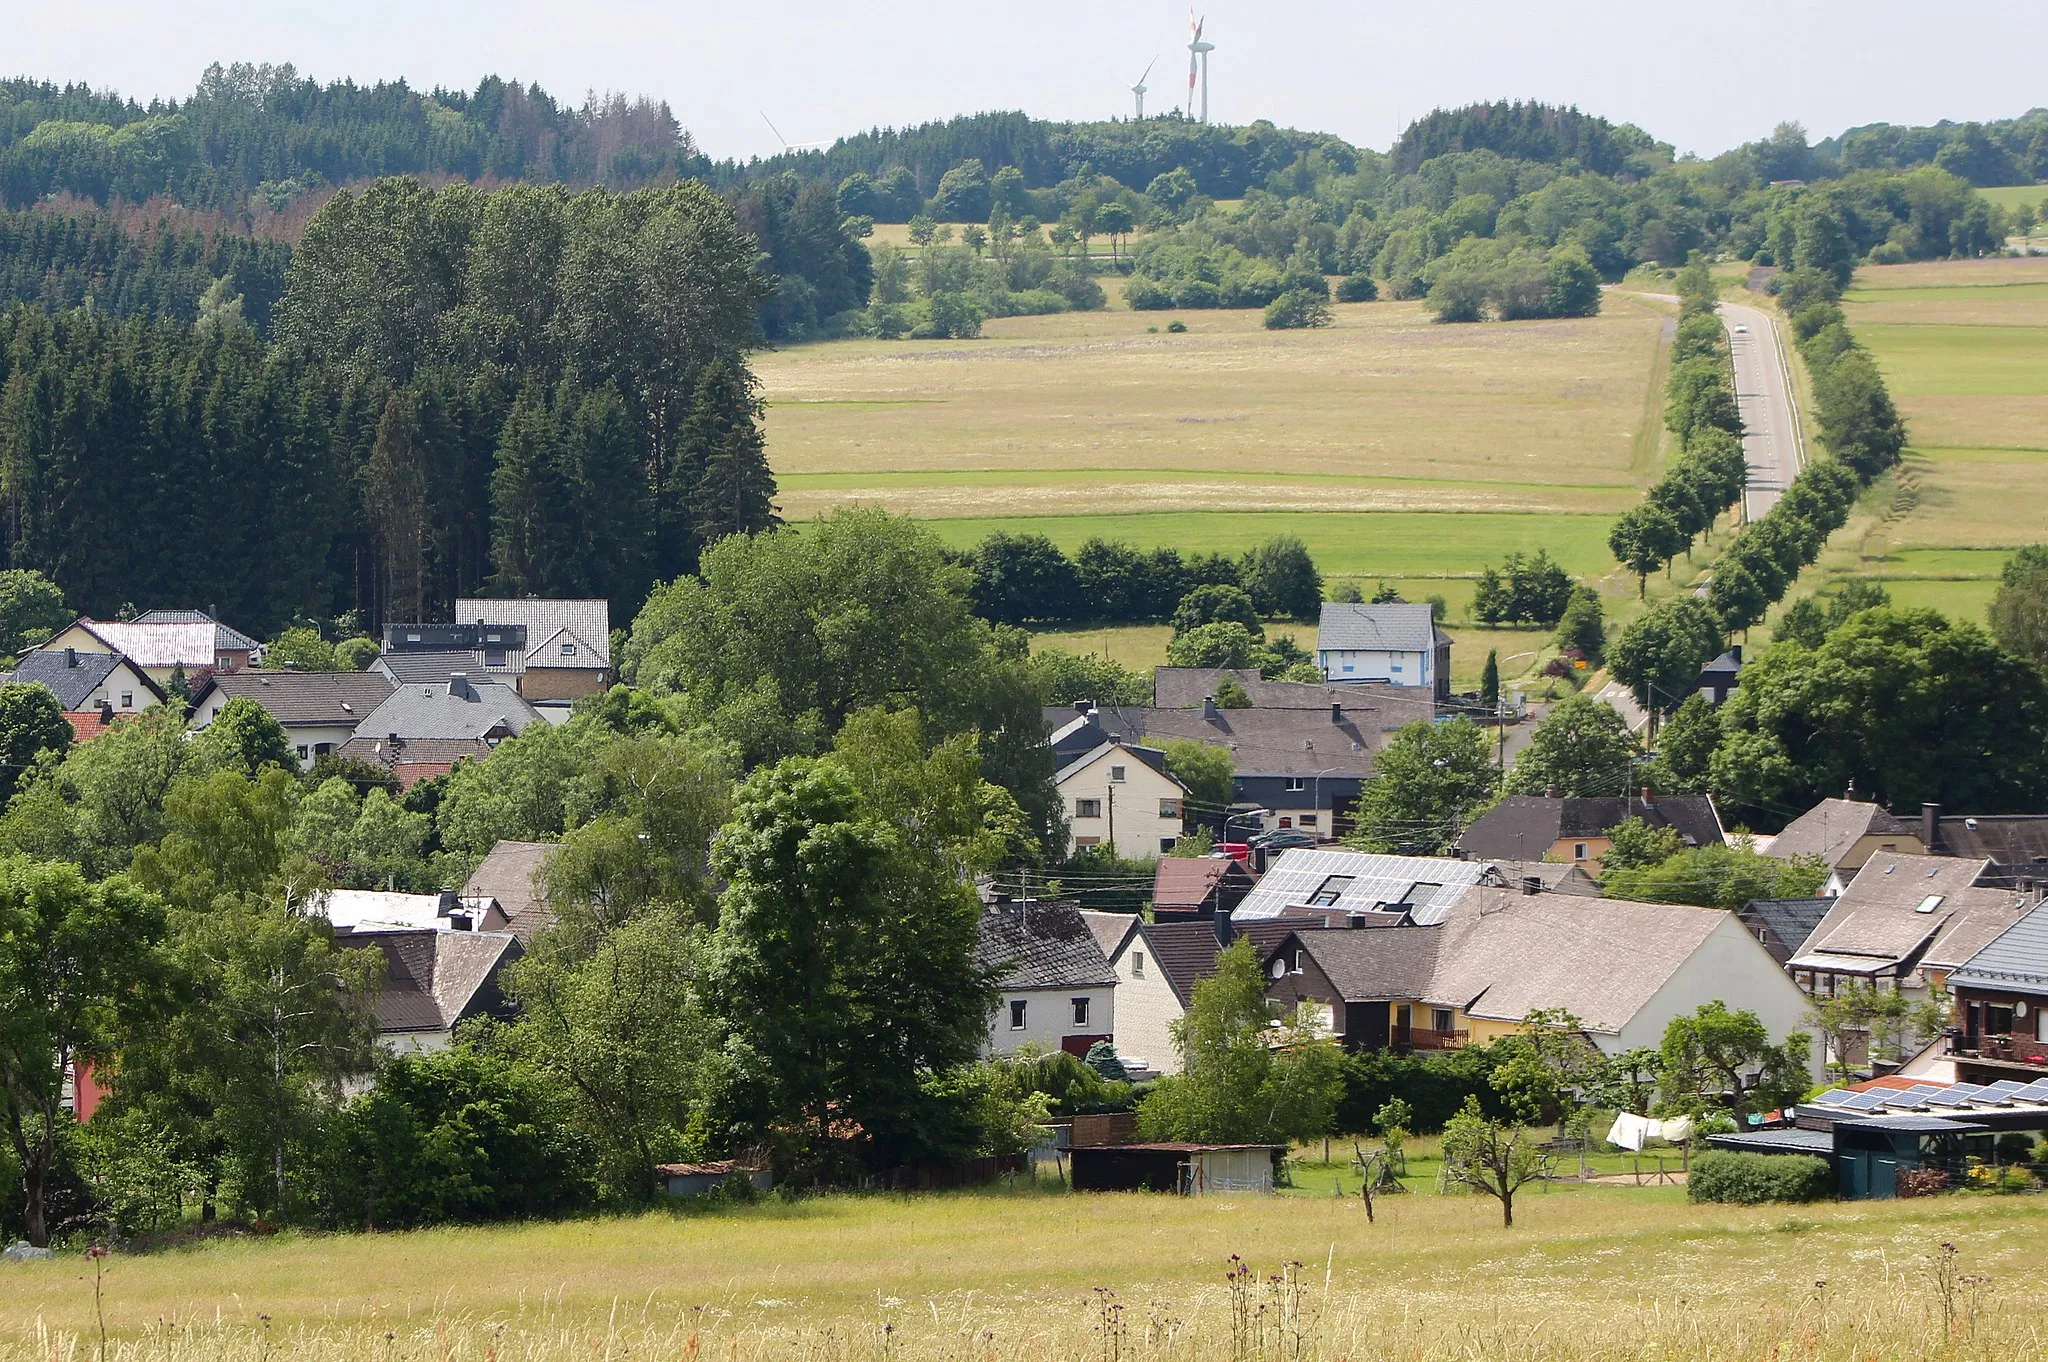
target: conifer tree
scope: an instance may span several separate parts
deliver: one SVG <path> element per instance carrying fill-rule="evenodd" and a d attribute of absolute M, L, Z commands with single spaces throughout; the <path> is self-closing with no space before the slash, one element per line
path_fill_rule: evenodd
<path fill-rule="evenodd" d="M 758 423 L 763 404 L 754 396 L 752 375 L 721 358 L 708 366 L 696 389 L 683 436 L 702 467 L 690 505 L 698 542 L 706 545 L 727 534 L 757 532 L 780 523 L 772 498 L 776 490 Z"/>

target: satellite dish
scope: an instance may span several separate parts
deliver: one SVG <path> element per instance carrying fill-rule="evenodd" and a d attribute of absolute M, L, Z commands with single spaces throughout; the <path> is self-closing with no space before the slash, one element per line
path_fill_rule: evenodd
<path fill-rule="evenodd" d="M 1275 980 L 1284 978 L 1287 972 L 1285 961 L 1277 956 L 1271 963 L 1271 975 Z"/>
<path fill-rule="evenodd" d="M 2016 1018 L 2023 1018 L 2027 1016 L 2028 1012 L 2028 1005 L 2023 1001 L 2016 1001 L 2014 1005 L 2014 1014 Z"/>

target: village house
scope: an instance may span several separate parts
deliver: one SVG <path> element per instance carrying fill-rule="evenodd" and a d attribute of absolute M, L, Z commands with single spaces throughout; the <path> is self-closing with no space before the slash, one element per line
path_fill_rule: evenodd
<path fill-rule="evenodd" d="M 472 1017 L 491 1016 L 509 1019 L 513 1011 L 500 986 L 501 970 L 522 955 L 521 943 L 509 933 L 500 931 L 451 931 L 428 927 L 377 927 L 337 932 L 335 943 L 339 949 L 379 949 L 385 961 L 384 979 L 375 1001 L 378 1046 L 392 1054 L 435 1052 L 449 1047 L 458 1024 Z"/>
<path fill-rule="evenodd" d="M 121 715 L 137 713 L 166 698 L 163 689 L 145 672 L 118 652 L 89 652 L 66 646 L 31 650 L 20 657 L 14 671 L 0 678 L 0 683 L 40 684 L 52 691 L 71 726 L 75 741 L 84 741 L 104 730 L 105 725 Z"/>
<path fill-rule="evenodd" d="M 1599 874 L 1614 828 L 1633 817 L 1654 828 L 1672 828 L 1688 848 L 1724 843 L 1726 836 L 1711 796 L 1687 794 L 1656 796 L 1647 787 L 1636 797 L 1507 796 L 1466 828 L 1456 844 L 1463 854 L 1479 859 L 1554 860 L 1586 867 L 1592 873 Z"/>
<path fill-rule="evenodd" d="M 1168 921 L 1231 915 L 1257 882 L 1241 861 L 1219 854 L 1201 857 L 1163 857 L 1158 861 L 1152 898 L 1154 921 Z"/>
<path fill-rule="evenodd" d="M 1982 1085 L 2012 1079 L 2024 1082 L 2048 1076 L 2048 905 L 2037 905 L 1946 976 L 1952 998 L 1957 1032 L 1952 1050 L 1957 1078 Z"/>
<path fill-rule="evenodd" d="M 1218 953 L 1241 936 L 1262 952 L 1294 931 L 1311 931 L 1319 925 L 1318 920 L 1280 919 L 1235 923 L 1226 915 L 1212 919 L 1144 922 L 1133 918 L 1124 925 L 1115 943 L 1106 949 L 1117 990 L 1115 1044 L 1126 1067 L 1157 1073 L 1177 1073 L 1181 1062 L 1172 1038 L 1171 1026 L 1185 1015 L 1196 983 L 1215 974 Z"/>
<path fill-rule="evenodd" d="M 239 670 L 254 664 L 263 647 L 258 641 L 198 610 L 150 610 L 129 621 L 79 618 L 41 646 L 49 651 L 74 648 L 81 653 L 111 653 L 123 655 L 161 687 L 169 687 L 180 672 L 189 686 L 195 686 L 209 674 Z"/>
<path fill-rule="evenodd" d="M 1451 654 L 1452 640 L 1435 622 L 1429 604 L 1367 604 L 1326 602 L 1322 605 L 1317 638 L 1316 665 L 1332 683 L 1371 682 L 1421 690 L 1442 704 L 1450 700 Z"/>
<path fill-rule="evenodd" d="M 1084 1056 L 1095 1042 L 1113 1040 L 1115 977 L 1093 931 L 1078 909 L 1069 904 L 1045 901 L 1022 901 L 989 905 L 984 911 L 975 962 L 982 968 L 997 971 L 1001 1000 L 992 1019 L 986 1052 L 997 1056 L 1029 1048 Z"/>
<path fill-rule="evenodd" d="M 1165 770 L 1164 754 L 1156 749 L 1109 739 L 1057 767 L 1054 778 L 1069 824 L 1068 852 L 1099 846 L 1114 856 L 1148 860 L 1171 848 L 1183 830 L 1185 787 Z"/>
<path fill-rule="evenodd" d="M 2032 899 L 2013 890 L 1983 887 L 1979 880 L 1991 869 L 1989 861 L 1880 852 L 1868 859 L 1787 966 L 1795 982 L 1808 993 L 1831 997 L 1846 981 L 1895 990 L 1916 1001 L 1946 987 L 1946 978 L 2025 914 Z"/>
<path fill-rule="evenodd" d="M 1833 898 L 1750 900 L 1738 914 L 1740 920 L 1781 965 L 1786 965 L 1801 952 L 1833 905 Z"/>
<path fill-rule="evenodd" d="M 559 844 L 499 840 L 470 875 L 462 892 L 463 898 L 488 898 L 496 901 L 507 919 L 505 928 L 525 943 L 557 917 L 547 903 L 542 879 L 547 861 Z"/>
<path fill-rule="evenodd" d="M 1360 915 L 1369 921 L 1399 919 L 1426 924 L 1442 921 L 1452 905 L 1479 886 L 1492 870 L 1486 862 L 1447 858 L 1405 857 L 1344 850 L 1299 848 L 1287 850 L 1276 859 L 1232 916 L 1240 926 L 1256 920 L 1311 915 L 1343 924 Z"/>
<path fill-rule="evenodd" d="M 1479 887 L 1465 894 L 1436 925 L 1363 925 L 1291 933 L 1268 952 L 1269 998 L 1352 1048 L 1438 1049 L 1485 1043 L 1517 1031 L 1533 1011 L 1560 1009 L 1579 1017 L 1587 1039 L 1608 1055 L 1660 1044 L 1669 1022 L 1715 1000 L 1756 1014 L 1775 1039 L 1803 1029 L 1806 999 L 1754 937 L 1724 910 Z"/>
<path fill-rule="evenodd" d="M 505 683 L 534 705 L 560 705 L 605 690 L 611 678 L 609 605 L 605 599 L 520 599 L 458 598 L 453 623 L 399 623 L 386 626 L 379 669 L 398 683 L 434 683 L 455 672 Z"/>
<path fill-rule="evenodd" d="M 1927 849 L 1915 826 L 1875 803 L 1850 799 L 1828 799 L 1820 802 L 1772 837 L 1756 839 L 1757 851 L 1785 861 L 1807 858 L 1819 859 L 1829 870 L 1829 879 L 1822 892 L 1824 897 L 1836 897 L 1874 853 L 1923 853 Z"/>
<path fill-rule="evenodd" d="M 339 757 L 389 769 L 403 788 L 447 772 L 460 760 L 484 760 L 502 741 L 545 719 L 511 687 L 499 680 L 474 680 L 464 673 L 455 673 L 435 684 L 399 684 L 356 726 L 353 736 L 336 752 Z"/>
<path fill-rule="evenodd" d="M 306 913 L 324 918 L 338 931 L 421 929 L 467 932 L 500 932 L 508 928 L 509 916 L 494 898 L 449 892 L 427 893 L 342 889 L 326 889 L 309 896 Z"/>
<path fill-rule="evenodd" d="M 373 672 L 308 672 L 249 669 L 212 674 L 193 693 L 190 725 L 197 730 L 207 728 L 230 699 L 245 698 L 257 704 L 284 729 L 302 768 L 308 769 L 322 756 L 336 752 L 352 738 L 358 726 L 390 696 L 395 688 L 389 679 Z"/>

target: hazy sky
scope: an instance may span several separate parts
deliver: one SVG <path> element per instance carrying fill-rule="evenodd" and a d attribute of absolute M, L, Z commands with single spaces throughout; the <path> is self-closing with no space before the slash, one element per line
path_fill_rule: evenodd
<path fill-rule="evenodd" d="M 663 97 L 713 157 L 756 155 L 780 149 L 763 113 L 795 144 L 1001 106 L 1055 119 L 1129 114 L 1131 86 L 1156 53 L 1147 109 L 1178 105 L 1186 85 L 1186 10 L 1154 0 L 1086 4 L 830 3 L 814 0 L 650 4 L 634 0 L 351 0 L 305 3 L 0 0 L 0 65 L 5 74 L 84 82 L 137 96 L 185 96 L 209 61 L 292 62 L 311 76 L 472 88 L 485 73 L 538 81 L 560 98 L 608 88 Z M 2048 102 L 2048 8 L 2037 1 L 1929 6 L 1924 0 L 1737 0 L 1715 5 L 1658 0 L 1372 4 L 1317 0 L 1216 0 L 1207 8 L 1213 120 L 1234 123 L 1262 117 L 1384 149 L 1403 122 L 1431 108 L 1499 97 L 1534 97 L 1637 123 L 1681 149 L 1709 154 L 1766 134 L 1782 118 L 1801 120 L 1817 139 L 1858 123 L 2002 118 Z"/>

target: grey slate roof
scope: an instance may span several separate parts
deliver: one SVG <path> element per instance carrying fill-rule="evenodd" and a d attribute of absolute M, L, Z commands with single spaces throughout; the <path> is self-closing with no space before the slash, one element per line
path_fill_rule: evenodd
<path fill-rule="evenodd" d="M 1489 870 L 1481 879 L 1480 883 L 1492 886 L 1521 890 L 1525 879 L 1534 878 L 1541 884 L 1543 892 L 1575 894 L 1591 897 L 1600 896 L 1599 882 L 1581 866 L 1577 864 L 1497 858 L 1489 858 Z"/>
<path fill-rule="evenodd" d="M 1387 651 L 1428 652 L 1448 636 L 1434 624 L 1429 604 L 1371 604 L 1326 602 L 1322 605 L 1317 638 L 1317 651 Z"/>
<path fill-rule="evenodd" d="M 371 737 L 358 734 L 338 747 L 335 754 L 339 758 L 381 766 L 389 770 L 401 765 L 422 766 L 438 765 L 451 767 L 461 760 L 483 761 L 492 753 L 492 746 L 483 739 L 403 739 L 394 747 L 386 737 Z"/>
<path fill-rule="evenodd" d="M 541 665 L 540 655 L 559 630 L 567 629 L 596 654 L 595 660 L 570 663 L 557 657 L 546 665 L 611 666 L 609 601 L 602 599 L 544 599 L 530 598 L 457 598 L 453 616 L 460 621 L 485 621 L 489 623 L 524 626 L 527 632 L 528 665 Z"/>
<path fill-rule="evenodd" d="M 1336 929 L 1301 932 L 1289 937 L 1303 948 L 1346 1002 L 1409 999 L 1427 1002 L 1438 1001 L 1430 988 L 1445 934 L 1440 928 L 1404 926 L 1378 929 Z"/>
<path fill-rule="evenodd" d="M 445 651 L 425 651 L 411 652 L 395 650 L 382 653 L 371 667 L 396 683 L 429 684 L 444 683 L 451 674 L 459 672 L 474 677 L 487 673 L 481 652 Z"/>
<path fill-rule="evenodd" d="M 536 879 L 548 855 L 556 849 L 556 844 L 500 840 L 474 870 L 464 886 L 464 896 L 488 896 L 496 899 L 510 920 L 507 929 L 523 942 L 554 920 L 554 913 L 548 908 Z"/>
<path fill-rule="evenodd" d="M 998 971 L 1000 987 L 1013 990 L 1113 985 L 1115 977 L 1093 931 L 1075 907 L 1053 903 L 993 905 L 985 910 L 975 959 L 982 967 Z"/>
<path fill-rule="evenodd" d="M 401 684 L 356 726 L 355 738 L 383 739 L 394 733 L 403 739 L 489 739 L 496 729 L 513 736 L 543 718 L 511 686 L 489 679 L 466 678 L 462 684 L 445 678 L 442 684 Z"/>
<path fill-rule="evenodd" d="M 1769 854 L 1775 858 L 1788 860 L 1805 856 L 1817 856 L 1832 869 L 1837 866 L 1858 840 L 1867 835 L 1912 837 L 1917 844 L 1918 828 L 1874 803 L 1827 798 L 1788 825 L 1771 840 Z"/>
<path fill-rule="evenodd" d="M 1936 848 L 1941 854 L 1974 859 L 1989 859 L 1993 864 L 1992 877 L 2004 882 L 2023 877 L 2035 879 L 2048 878 L 2048 814 L 2021 814 L 2015 815 L 1943 816 L 1936 823 Z"/>
<path fill-rule="evenodd" d="M 76 665 L 68 665 L 66 652 L 62 650 L 33 650 L 23 654 L 14 672 L 0 677 L 0 683 L 39 683 L 51 690 L 65 711 L 83 710 L 91 694 L 127 659 L 119 653 L 74 652 Z M 161 700 L 164 693 L 137 667 L 135 672 L 155 698 Z"/>
<path fill-rule="evenodd" d="M 1094 724 L 1111 737 L 1155 743 L 1181 737 L 1229 750 L 1237 773 L 1311 773 L 1320 771 L 1364 775 L 1373 771 L 1373 756 L 1388 734 L 1410 720 L 1410 714 L 1369 704 L 1345 707 L 1341 721 L 1333 721 L 1329 709 L 1219 709 L 1212 716 L 1199 707 L 1191 709 L 1130 706 L 1099 707 L 1091 713 Z M 1081 716 L 1055 708 L 1047 710 L 1050 721 L 1060 726 Z"/>
<path fill-rule="evenodd" d="M 1958 967 L 2021 917 L 2025 901 L 2013 891 L 1979 887 L 1977 880 L 1990 868 L 1987 861 L 1881 852 L 1866 862 L 1791 963 L 1797 967 L 1845 973 L 1885 972 L 1917 966 Z"/>
<path fill-rule="evenodd" d="M 1980 988 L 2048 993 L 2048 904 L 2038 906 L 1998 935 L 1947 977 L 1950 988 L 1961 985 Z"/>
<path fill-rule="evenodd" d="M 1190 920 L 1147 924 L 1139 929 L 1143 940 L 1151 952 L 1154 964 L 1184 1007 L 1190 1000 L 1194 984 L 1216 973 L 1216 959 L 1220 949 L 1212 920 Z M 1319 929 L 1320 920 L 1288 918 L 1230 924 L 1235 936 L 1250 940 L 1262 957 L 1293 932 Z"/>
<path fill-rule="evenodd" d="M 1690 846 L 1714 845 L 1726 839 L 1711 797 L 1704 795 L 1664 795 L 1645 803 L 1641 798 L 1509 796 L 1472 823 L 1460 837 L 1459 846 L 1473 856 L 1537 859 L 1559 839 L 1604 837 L 1617 825 L 1634 816 L 1654 827 L 1669 827 L 1677 830 Z"/>
<path fill-rule="evenodd" d="M 214 674 L 193 698 L 196 705 L 216 691 L 228 698 L 251 698 L 283 727 L 357 725 L 391 695 L 395 687 L 391 679 L 372 672 L 309 672 L 252 670 Z"/>
<path fill-rule="evenodd" d="M 1153 770 L 1165 775 L 1165 754 L 1160 750 L 1129 742 L 1107 741 L 1097 745 L 1063 763 L 1054 774 L 1055 784 L 1063 781 L 1071 774 L 1097 759 L 1104 753 L 1119 747 Z"/>
<path fill-rule="evenodd" d="M 1797 956 L 1836 901 L 1827 898 L 1753 899 L 1745 905 L 1744 914 L 1753 915 L 1789 953 Z"/>
<path fill-rule="evenodd" d="M 1253 668 L 1238 669 L 1161 667 L 1154 671 L 1155 692 L 1154 705 L 1160 708 L 1199 708 L 1205 699 L 1213 697 L 1222 679 L 1234 680 L 1247 694 L 1254 708 L 1319 710 L 1327 714 L 1332 704 L 1375 709 L 1398 723 L 1434 717 L 1434 697 L 1416 694 L 1417 688 L 1371 683 L 1307 683 L 1266 680 Z"/>

